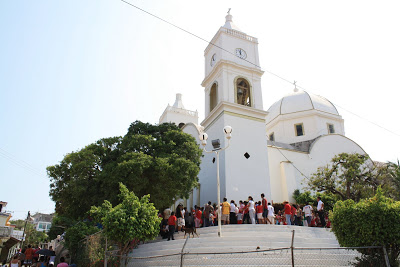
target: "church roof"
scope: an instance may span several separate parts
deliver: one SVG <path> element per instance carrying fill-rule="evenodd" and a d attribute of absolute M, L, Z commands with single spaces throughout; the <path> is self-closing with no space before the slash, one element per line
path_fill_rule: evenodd
<path fill-rule="evenodd" d="M 273 141 L 267 140 L 267 143 L 268 145 L 280 148 L 302 152 L 309 153 L 310 151 L 310 149 L 311 145 L 319 138 L 313 138 L 315 139 L 294 143 L 288 144 L 286 143 Z"/>
<path fill-rule="evenodd" d="M 323 97 L 309 93 L 305 91 L 295 89 L 294 92 L 290 93 L 273 104 L 268 110 L 269 113 L 266 120 L 268 124 L 269 123 L 278 116 L 281 115 L 289 114 L 304 111 L 313 110 L 317 110 L 335 115 L 339 115 L 339 114 L 336 108 L 330 101 Z"/>

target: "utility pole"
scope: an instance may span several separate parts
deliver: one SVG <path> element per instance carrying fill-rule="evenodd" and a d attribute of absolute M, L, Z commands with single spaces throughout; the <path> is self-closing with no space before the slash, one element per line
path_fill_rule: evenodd
<path fill-rule="evenodd" d="M 25 232 L 27 223 L 30 217 L 30 211 L 28 211 L 27 217 L 25 221 L 24 229 L 21 242 L 21 249 L 20 247 L 21 251 L 23 248 L 23 244 L 25 240 Z"/>

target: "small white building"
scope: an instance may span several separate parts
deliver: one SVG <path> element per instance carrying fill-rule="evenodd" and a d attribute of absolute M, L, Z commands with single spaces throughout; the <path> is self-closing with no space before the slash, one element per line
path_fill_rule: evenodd
<path fill-rule="evenodd" d="M 168 105 L 158 123 L 173 122 L 180 126 L 184 132 L 191 134 L 196 140 L 203 129 L 210 137 L 206 149 L 212 151 L 211 140 L 219 139 L 223 148 L 227 141 L 223 132 L 224 126 L 229 125 L 233 127 L 231 146 L 220 154 L 221 198 L 225 197 L 229 200 L 246 200 L 250 195 L 258 200 L 263 192 L 269 201 L 271 198 L 274 202 L 293 201 L 292 196 L 295 189 L 303 189 L 303 179 L 317 171 L 318 167 L 328 164 L 334 155 L 344 152 L 366 154 L 361 147 L 345 136 L 344 121 L 333 104 L 328 99 L 295 89 L 294 92 L 284 97 L 272 105 L 266 112 L 263 108 L 263 102 L 261 86 L 261 79 L 263 72 L 260 67 L 257 38 L 248 35 L 240 30 L 232 21 L 232 16 L 228 13 L 225 24 L 220 28 L 204 51 L 205 63 L 205 77 L 202 83 L 205 96 L 205 119 L 198 125 L 197 114 L 184 108 L 180 93 L 173 107 Z M 216 167 L 213 154 L 204 154 L 199 175 L 200 188 L 195 188 L 190 198 L 185 205 L 192 207 L 196 204 L 201 205 L 209 201 L 217 202 Z"/>
<path fill-rule="evenodd" d="M 34 224 L 36 231 L 46 232 L 47 233 L 50 229 L 52 224 L 52 220 L 54 216 L 54 213 L 50 214 L 36 213 L 32 216 L 31 217 L 32 223 Z"/>

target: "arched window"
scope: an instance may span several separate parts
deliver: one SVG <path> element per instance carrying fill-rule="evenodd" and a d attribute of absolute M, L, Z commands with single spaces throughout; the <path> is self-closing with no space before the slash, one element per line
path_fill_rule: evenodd
<path fill-rule="evenodd" d="M 185 125 L 186 124 L 182 122 L 180 123 L 179 123 L 178 127 L 181 128 L 183 128 Z"/>
<path fill-rule="evenodd" d="M 211 88 L 210 93 L 210 112 L 216 107 L 217 103 L 217 83 L 214 83 Z"/>
<path fill-rule="evenodd" d="M 236 103 L 247 106 L 252 106 L 251 99 L 250 85 L 249 85 L 248 81 L 242 78 L 238 78 L 236 82 Z"/>

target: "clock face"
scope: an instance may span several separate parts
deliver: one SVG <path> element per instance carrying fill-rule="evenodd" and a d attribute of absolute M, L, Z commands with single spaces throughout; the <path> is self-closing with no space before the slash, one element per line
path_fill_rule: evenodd
<path fill-rule="evenodd" d="M 242 49 L 241 48 L 237 48 L 235 52 L 236 56 L 242 59 L 245 59 L 247 56 L 246 52 Z"/>
<path fill-rule="evenodd" d="M 212 54 L 214 55 L 211 57 L 210 65 L 213 66 L 215 64 L 216 60 L 216 54 Z"/>

